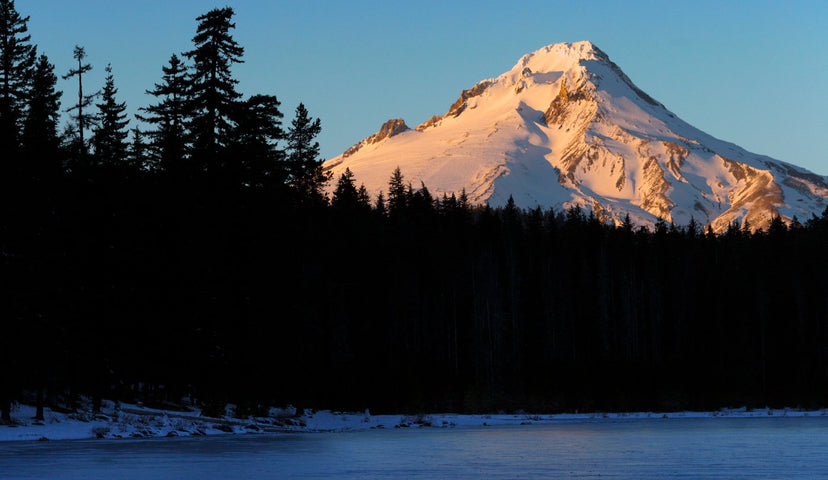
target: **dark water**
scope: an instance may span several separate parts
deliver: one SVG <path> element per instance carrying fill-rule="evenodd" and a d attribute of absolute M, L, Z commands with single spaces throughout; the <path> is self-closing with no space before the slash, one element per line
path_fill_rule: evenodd
<path fill-rule="evenodd" d="M 525 426 L 373 431 L 344 433 L 261 435 L 114 441 L 59 441 L 39 443 L 0 442 L 0 479 L 109 479 L 321 479 L 326 478 L 369 479 L 527 479 L 828 479 L 828 417 L 806 418 L 625 420 Z"/>

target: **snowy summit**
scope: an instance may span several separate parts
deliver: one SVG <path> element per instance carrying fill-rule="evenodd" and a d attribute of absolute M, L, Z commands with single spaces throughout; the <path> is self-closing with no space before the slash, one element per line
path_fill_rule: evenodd
<path fill-rule="evenodd" d="M 682 225 L 693 219 L 720 232 L 734 222 L 763 228 L 776 214 L 786 220 L 810 218 L 811 214 L 820 214 L 828 204 L 828 179 L 799 167 L 748 151 L 715 138 L 684 122 L 636 86 L 605 53 L 589 41 L 549 45 L 522 57 L 513 68 L 494 79 L 485 79 L 463 92 L 445 114 L 434 117 L 412 129 L 401 119 L 388 120 L 377 132 L 324 164 L 337 180 L 347 167 L 372 196 L 387 189 L 388 180 L 396 167 L 415 188 L 425 183 L 433 195 L 458 194 L 464 189 L 472 203 L 502 206 L 511 195 L 518 206 L 563 209 L 578 205 L 593 211 L 599 218 L 620 223 L 626 214 L 638 225 L 653 225 L 658 219 Z"/>

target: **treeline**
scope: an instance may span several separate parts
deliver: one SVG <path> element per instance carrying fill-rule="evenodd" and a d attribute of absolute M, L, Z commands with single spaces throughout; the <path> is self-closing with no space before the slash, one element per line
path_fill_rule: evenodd
<path fill-rule="evenodd" d="M 413 189 L 398 169 L 390 175 L 387 191 L 372 199 L 348 171 L 335 181 L 329 197 L 315 139 L 321 127 L 301 105 L 285 130 L 276 97 L 256 94 L 244 100 L 236 91 L 229 66 L 241 60 L 243 49 L 232 40 L 232 9 L 216 9 L 200 17 L 192 51 L 173 56 L 150 94 L 156 102 L 141 112 L 150 128 L 127 143 L 125 118 L 110 71 L 95 111 L 80 87 L 70 126 L 58 135 L 59 97 L 47 58 L 37 56 L 12 1 L 0 0 L 7 33 L 18 54 L 0 78 L 18 78 L 0 99 L 3 147 L 0 208 L 0 319 L 0 412 L 7 422 L 13 401 L 31 401 L 43 406 L 70 408 L 84 395 L 97 407 L 103 397 L 167 407 L 187 400 L 215 413 L 230 402 L 242 413 L 261 413 L 270 406 L 399 411 L 527 411 L 716 409 L 725 406 L 825 406 L 828 389 L 828 213 L 789 225 L 776 218 L 766 229 L 752 231 L 735 225 L 722 234 L 660 222 L 653 228 L 607 225 L 582 209 L 554 210 L 470 206 L 465 195 L 434 198 L 425 185 Z M 74 49 L 79 66 L 66 74 L 80 79 L 88 70 L 81 47 Z"/>
<path fill-rule="evenodd" d="M 397 169 L 389 184 L 387 205 L 369 210 L 345 175 L 340 179 L 329 214 L 334 225 L 319 226 L 320 247 L 327 255 L 318 268 L 325 279 L 327 294 L 318 302 L 318 322 L 297 335 L 326 352 L 307 364 L 314 380 L 302 390 L 315 393 L 307 400 L 318 406 L 332 397 L 353 408 L 370 405 L 395 410 L 405 409 L 469 411 L 522 410 L 544 411 L 716 409 L 725 406 L 825 406 L 828 390 L 828 210 L 802 224 L 787 225 L 778 217 L 765 229 L 750 230 L 734 224 L 719 236 L 695 223 L 680 227 L 660 222 L 653 228 L 609 225 L 576 207 L 565 211 L 517 209 L 511 200 L 504 208 L 468 207 L 462 197 L 431 198 L 425 185 L 419 191 L 404 187 Z M 327 332 L 327 342 L 319 345 L 313 332 Z M 341 201 L 342 191 L 350 191 L 351 201 Z"/>

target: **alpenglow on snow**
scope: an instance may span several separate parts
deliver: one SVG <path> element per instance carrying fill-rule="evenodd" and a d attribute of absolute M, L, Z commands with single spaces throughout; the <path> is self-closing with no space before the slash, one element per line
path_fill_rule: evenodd
<path fill-rule="evenodd" d="M 373 197 L 385 190 L 395 167 L 417 188 L 422 181 L 435 196 L 466 191 L 471 203 L 502 206 L 511 195 L 519 207 L 565 209 L 577 205 L 594 212 L 601 219 L 618 223 L 628 214 L 637 225 L 652 225 L 659 219 L 681 225 L 693 220 L 721 232 L 734 222 L 764 228 L 776 214 L 789 221 L 795 216 L 802 221 L 821 213 L 828 204 L 828 178 L 794 165 L 753 153 L 713 137 L 684 122 L 636 86 L 604 52 L 588 41 L 550 45 L 523 56 L 512 69 L 495 78 L 481 81 L 463 93 L 445 114 L 433 117 L 411 130 L 401 118 L 387 121 L 380 130 L 324 164 L 335 180 L 349 167 L 358 185 L 362 183 Z"/>

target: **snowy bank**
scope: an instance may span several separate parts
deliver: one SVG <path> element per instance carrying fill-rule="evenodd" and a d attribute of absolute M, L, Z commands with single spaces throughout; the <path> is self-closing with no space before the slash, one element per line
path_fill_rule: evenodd
<path fill-rule="evenodd" d="M 665 412 L 536 414 L 524 413 L 502 414 L 457 414 L 371 415 L 369 411 L 358 413 L 323 411 L 309 411 L 297 417 L 294 409 L 271 409 L 267 417 L 234 418 L 230 407 L 227 415 L 221 418 L 202 416 L 199 410 L 171 411 L 148 408 L 138 405 L 105 402 L 100 413 L 60 413 L 45 409 L 43 421 L 34 420 L 35 407 L 27 405 L 16 405 L 12 413 L 12 425 L 0 425 L 0 441 L 37 441 L 98 438 L 113 439 L 240 434 L 330 432 L 356 431 L 373 429 L 414 428 L 443 428 L 545 424 L 652 419 L 712 418 L 827 417 L 828 409 L 806 411 L 798 409 L 725 409 L 709 412 Z"/>

